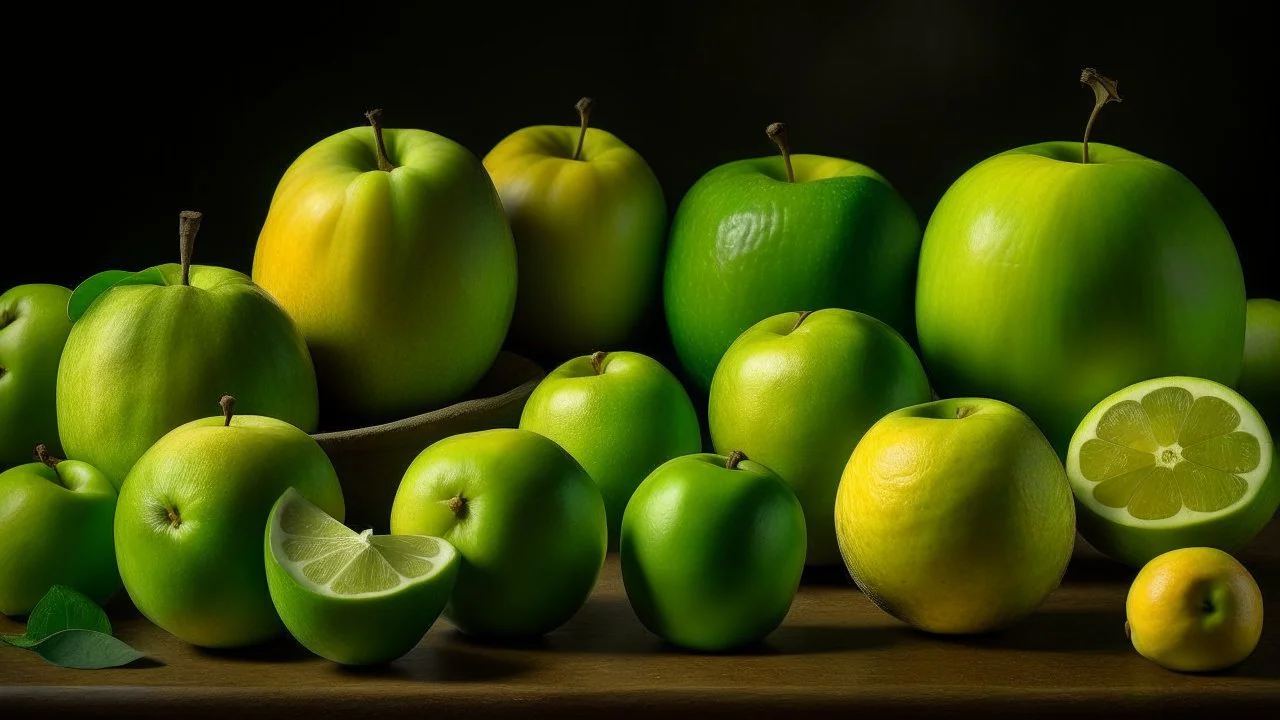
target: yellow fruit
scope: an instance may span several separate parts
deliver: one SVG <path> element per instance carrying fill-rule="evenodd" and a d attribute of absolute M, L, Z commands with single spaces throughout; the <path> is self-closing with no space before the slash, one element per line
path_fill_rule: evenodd
<path fill-rule="evenodd" d="M 1146 658 L 1171 670 L 1194 672 L 1219 670 L 1237 664 L 1251 654 L 1260 639 L 1263 619 L 1263 604 L 1260 589 L 1251 574 L 1232 556 L 1215 548 L 1195 547 L 1170 551 L 1153 559 L 1141 569 L 1130 588 L 1126 604 L 1126 630 L 1136 650 Z"/>

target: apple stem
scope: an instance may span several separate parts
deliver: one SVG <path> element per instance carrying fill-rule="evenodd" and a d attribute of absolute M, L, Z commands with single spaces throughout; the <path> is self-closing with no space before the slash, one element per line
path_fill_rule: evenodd
<path fill-rule="evenodd" d="M 460 492 L 448 501 L 448 508 L 459 518 L 463 517 L 466 514 L 467 502 Z"/>
<path fill-rule="evenodd" d="M 1102 108 L 1109 102 L 1121 102 L 1122 99 L 1118 93 L 1118 83 L 1114 80 L 1101 75 L 1095 68 L 1086 68 L 1081 72 L 1080 82 L 1093 90 L 1095 97 L 1095 105 L 1087 121 L 1082 144 L 1082 160 L 1084 164 L 1089 164 L 1089 153 L 1088 142 L 1095 122 Z"/>
<path fill-rule="evenodd" d="M 365 116 L 372 127 L 375 139 L 376 147 L 377 161 L 379 170 L 389 172 L 395 169 L 395 166 L 390 163 L 386 149 L 381 122 L 382 109 L 373 109 L 366 112 Z"/>
<path fill-rule="evenodd" d="M 725 465 L 726 469 L 735 470 L 742 461 L 748 460 L 747 456 L 741 450 L 733 450 L 727 457 Z"/>
<path fill-rule="evenodd" d="M 37 460 L 47 466 L 53 468 L 63 460 L 50 455 L 47 445 L 40 443 L 34 449 L 34 455 Z"/>
<path fill-rule="evenodd" d="M 222 410 L 224 419 L 224 427 L 229 427 L 232 421 L 234 408 L 236 400 L 234 397 L 228 394 L 224 394 L 219 400 L 219 404 Z"/>
<path fill-rule="evenodd" d="M 190 286 L 190 268 L 194 247 L 194 243 L 201 224 L 202 214 L 196 211 L 187 210 L 180 212 L 179 229 L 180 245 L 181 283 L 185 286 Z"/>
<path fill-rule="evenodd" d="M 783 158 L 787 180 L 790 183 L 794 183 L 795 181 L 785 123 L 778 122 L 774 122 L 767 127 L 766 132 L 767 135 L 779 149 Z"/>
<path fill-rule="evenodd" d="M 811 315 L 813 311 L 802 311 L 799 315 L 796 321 L 791 330 L 793 332 L 798 329 L 805 320 Z"/>
<path fill-rule="evenodd" d="M 574 105 L 577 111 L 580 119 L 580 132 L 575 151 L 572 158 L 574 160 L 580 160 L 581 155 L 588 129 L 590 114 L 594 104 L 594 100 L 589 97 L 583 97 Z"/>
<path fill-rule="evenodd" d="M 597 351 L 590 356 L 590 362 L 592 367 L 597 375 L 603 374 L 603 362 L 608 354 L 603 351 Z"/>

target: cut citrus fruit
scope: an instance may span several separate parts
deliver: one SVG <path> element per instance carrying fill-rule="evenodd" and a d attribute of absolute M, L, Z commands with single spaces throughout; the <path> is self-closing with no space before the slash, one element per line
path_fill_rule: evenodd
<path fill-rule="evenodd" d="M 418 535 L 373 536 L 370 531 L 357 534 L 289 488 L 276 503 L 268 520 L 265 539 L 265 557 L 268 583 L 272 600 L 285 626 L 300 643 L 318 655 L 345 665 L 362 665 L 389 662 L 407 653 L 417 644 L 442 611 L 451 594 L 459 563 L 455 548 L 443 539 Z"/>
<path fill-rule="evenodd" d="M 1112 558 L 1138 568 L 1165 551 L 1201 545 L 1232 553 L 1250 539 L 1270 520 L 1280 503 L 1280 475 L 1274 462 L 1272 438 L 1258 411 L 1234 390 L 1213 381 L 1188 377 L 1167 377 L 1137 383 L 1111 395 L 1096 406 L 1079 425 L 1069 447 L 1066 468 L 1077 503 L 1078 530 L 1090 544 Z"/>

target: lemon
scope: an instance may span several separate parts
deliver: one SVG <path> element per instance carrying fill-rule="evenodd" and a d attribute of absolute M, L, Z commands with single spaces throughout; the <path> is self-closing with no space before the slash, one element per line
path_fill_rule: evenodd
<path fill-rule="evenodd" d="M 1234 390 L 1203 378 L 1169 377 L 1139 382 L 1106 398 L 1087 415 L 1073 435 L 1065 464 L 1076 500 L 1079 531 L 1098 551 L 1137 568 L 1164 552 L 1184 547 L 1203 546 L 1234 552 L 1264 527 L 1280 504 L 1280 480 L 1274 464 L 1272 438 L 1256 409 Z"/>
<path fill-rule="evenodd" d="M 290 487 L 275 504 L 268 521 L 265 542 L 265 556 L 269 593 L 284 625 L 299 642 L 314 653 L 340 664 L 361 665 L 389 662 L 407 653 L 417 644 L 442 611 L 451 594 L 460 561 L 454 547 L 442 539 L 418 535 L 373 536 L 370 531 L 356 533 L 322 511 Z"/>
<path fill-rule="evenodd" d="M 1263 619 L 1263 603 L 1259 587 L 1250 573 L 1232 556 L 1215 548 L 1195 547 L 1170 551 L 1157 557 L 1144 566 L 1132 584 L 1126 602 L 1126 629 L 1135 648 L 1141 655 L 1169 669 L 1181 671 L 1214 671 L 1235 665 L 1252 653 L 1260 639 Z"/>

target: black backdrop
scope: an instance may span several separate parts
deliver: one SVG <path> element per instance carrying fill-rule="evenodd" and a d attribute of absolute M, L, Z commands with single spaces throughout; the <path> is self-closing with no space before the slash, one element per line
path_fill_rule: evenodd
<path fill-rule="evenodd" d="M 27 10 L 35 16 L 8 25 L 9 173 L 25 189 L 9 196 L 10 227 L 0 259 L 0 288 L 27 282 L 74 283 L 103 268 L 135 269 L 177 259 L 176 213 L 188 207 L 206 213 L 196 260 L 249 271 L 256 236 L 279 176 L 298 152 L 331 133 L 363 123 L 363 110 L 382 106 L 387 125 L 427 128 L 457 140 L 481 156 L 509 131 L 531 124 L 575 122 L 573 103 L 585 93 L 598 99 L 593 124 L 613 131 L 645 155 L 663 184 L 671 211 L 698 175 L 725 161 L 773 152 L 762 130 L 772 120 L 786 120 L 795 150 L 863 161 L 887 175 L 925 220 L 949 182 L 982 158 L 1017 145 L 1079 136 L 1093 98 L 1077 81 L 1080 68 L 1088 64 L 1117 79 L 1125 102 L 1106 109 L 1094 137 L 1169 163 L 1191 178 L 1217 208 L 1237 243 L 1251 296 L 1280 296 L 1275 270 L 1264 263 L 1274 242 L 1275 157 L 1274 42 L 1269 25 L 1226 2 L 1139 7 L 1075 2 L 665 2 L 639 3 L 522 3 L 512 11 L 491 3 L 360 3 L 333 12 L 229 11 L 212 4 L 129 17 L 99 9 L 74 14 L 59 5 Z M 637 345 L 664 354 L 665 333 L 653 325 Z M 19 49 L 22 37 L 40 42 L 38 51 Z"/>

